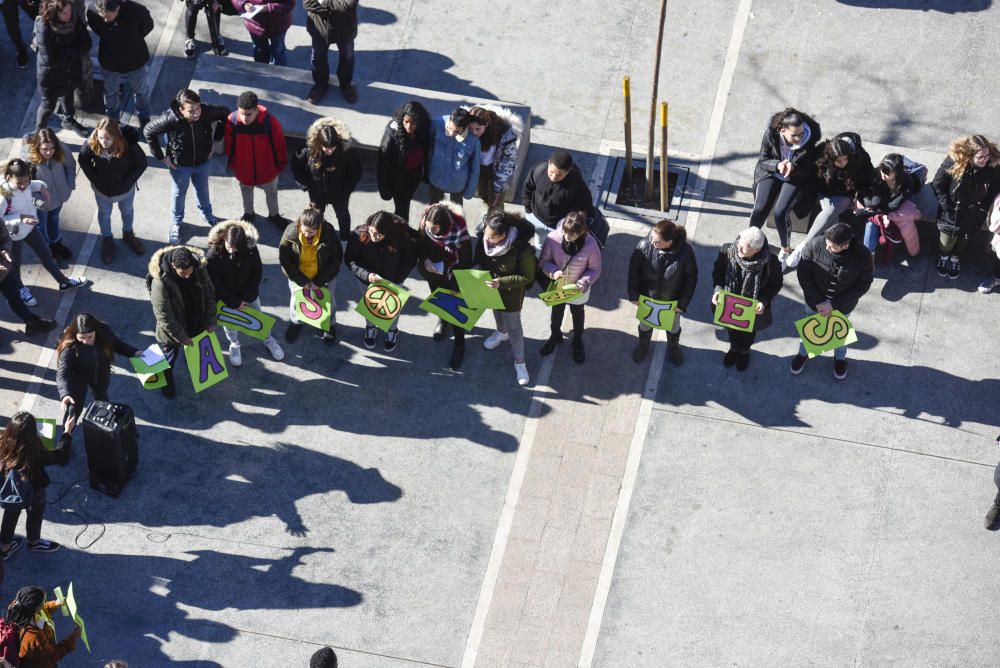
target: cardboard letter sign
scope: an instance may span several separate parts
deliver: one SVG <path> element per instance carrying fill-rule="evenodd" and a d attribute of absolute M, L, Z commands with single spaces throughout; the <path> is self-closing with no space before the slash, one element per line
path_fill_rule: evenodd
<path fill-rule="evenodd" d="M 794 322 L 800 338 L 810 358 L 817 356 L 826 351 L 848 345 L 857 341 L 857 336 L 852 324 L 844 314 L 834 309 L 828 319 L 816 313 Z"/>
<path fill-rule="evenodd" d="M 196 394 L 227 378 L 229 374 L 224 362 L 220 345 L 214 333 L 205 331 L 201 333 L 192 340 L 192 345 L 184 347 L 185 358 Z"/>
<path fill-rule="evenodd" d="M 245 333 L 256 339 L 267 340 L 276 321 L 274 317 L 247 306 L 235 310 L 228 307 L 220 300 L 217 304 L 217 323 L 222 326 Z"/>
<path fill-rule="evenodd" d="M 425 301 L 420 304 L 420 308 L 446 321 L 467 331 L 471 331 L 475 324 L 482 315 L 486 309 L 470 307 L 458 293 L 440 288 L 437 288 Z"/>
<path fill-rule="evenodd" d="M 369 284 L 355 309 L 369 322 L 382 331 L 387 332 L 400 313 L 409 296 L 409 292 L 398 285 L 387 281 L 380 281 L 373 284 Z"/>
<path fill-rule="evenodd" d="M 757 300 L 723 290 L 718 293 L 718 301 L 715 312 L 714 323 L 731 329 L 746 332 L 753 331 L 756 318 L 756 310 Z"/>
<path fill-rule="evenodd" d="M 295 291 L 295 302 L 294 311 L 299 321 L 317 328 L 323 331 L 330 331 L 331 317 L 330 292 L 328 288 L 315 288 L 307 290 L 303 288 Z"/>
<path fill-rule="evenodd" d="M 644 324 L 655 329 L 672 330 L 677 311 L 677 301 L 663 301 L 653 299 L 644 295 L 639 295 L 636 318 Z"/>

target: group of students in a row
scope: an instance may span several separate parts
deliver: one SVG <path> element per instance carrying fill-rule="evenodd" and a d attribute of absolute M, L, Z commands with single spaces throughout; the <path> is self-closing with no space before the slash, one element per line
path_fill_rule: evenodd
<path fill-rule="evenodd" d="M 759 229 L 773 212 L 780 243 L 779 262 L 794 269 L 807 243 L 839 219 L 842 214 L 853 212 L 867 220 L 863 243 L 874 253 L 881 242 L 903 243 L 912 257 L 919 253 L 920 245 L 916 222 L 922 215 L 912 198 L 923 187 L 928 169 L 896 153 L 887 154 L 875 168 L 857 133 L 844 132 L 823 140 L 819 124 L 808 115 L 791 107 L 773 115 L 762 139 L 760 154 L 754 173 L 754 206 L 749 223 Z M 936 268 L 938 275 L 956 280 L 961 272 L 961 258 L 971 237 L 989 221 L 1000 193 L 1000 149 L 982 134 L 955 139 L 930 184 L 939 205 L 937 224 L 939 232 Z M 794 250 L 791 244 L 792 214 L 813 219 L 804 240 Z M 1000 283 L 1000 254 L 994 261 L 993 276 L 980 284 L 980 292 L 989 292 Z M 1000 237 L 994 237 L 994 249 L 1000 253 Z"/>

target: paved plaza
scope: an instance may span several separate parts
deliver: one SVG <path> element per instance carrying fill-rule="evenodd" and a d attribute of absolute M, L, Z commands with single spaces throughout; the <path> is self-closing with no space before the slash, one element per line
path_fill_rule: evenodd
<path fill-rule="evenodd" d="M 993 90 L 1000 63 L 1000 5 L 986 0 L 672 0 L 669 4 L 659 97 L 670 102 L 670 151 L 691 173 L 680 218 L 696 250 L 701 276 L 681 338 L 686 364 L 672 367 L 659 336 L 646 363 L 632 362 L 636 320 L 624 290 L 628 256 L 650 226 L 613 214 L 602 276 L 587 309 L 587 362 L 574 365 L 567 343 L 549 358 L 536 354 L 548 334 L 548 310 L 532 295 L 523 311 L 531 385 L 517 387 L 509 347 L 483 350 L 490 315 L 474 330 L 460 371 L 447 369 L 450 343 L 432 341 L 433 319 L 414 305 L 429 292 L 415 272 L 396 352 L 361 346 L 360 284 L 344 269 L 335 283 L 341 341 L 331 348 L 305 333 L 278 363 L 256 342 L 244 341 L 242 365 L 223 383 L 196 396 L 182 370 L 177 400 L 168 401 L 116 365 L 109 396 L 134 408 L 141 436 L 137 474 L 117 500 L 90 491 L 81 432 L 68 467 L 53 467 L 43 534 L 67 547 L 52 556 L 21 552 L 5 563 L 4 601 L 25 584 L 74 586 L 94 652 L 79 648 L 59 665 L 96 666 L 117 657 L 135 666 L 305 666 L 316 648 L 334 646 L 344 667 L 477 666 L 998 666 L 1000 649 L 993 636 L 1000 591 L 1000 536 L 982 529 L 994 493 L 1000 367 L 991 333 L 1000 297 L 975 292 L 989 268 L 983 243 L 957 282 L 937 277 L 929 254 L 937 233 L 926 223 L 921 257 L 877 266 L 875 283 L 851 317 L 859 331 L 846 381 L 835 381 L 830 356 L 810 361 L 800 377 L 788 373 L 803 296 L 792 271 L 774 305 L 775 325 L 761 336 L 746 373 L 721 366 L 727 343 L 710 316 L 711 268 L 719 248 L 747 224 L 761 132 L 771 114 L 790 104 L 816 117 L 828 137 L 847 129 L 860 133 L 875 160 L 895 149 L 937 168 L 952 138 L 977 132 L 1000 140 Z M 362 101 L 369 81 L 523 103 L 532 107 L 530 164 L 558 149 L 571 150 L 596 194 L 623 143 L 621 77 L 631 74 L 636 144 L 645 145 L 658 2 L 510 0 L 460 4 L 431 0 L 362 0 L 356 79 Z M 23 276 L 40 301 L 35 311 L 61 321 L 80 311 L 92 311 L 137 347 L 152 343 L 153 319 L 144 280 L 147 260 L 120 249 L 112 266 L 99 262 L 94 199 L 82 174 L 61 218 L 88 288 L 64 294 L 30 260 Z M 29 338 L 5 305 L 0 308 L 0 417 L 24 408 L 49 418 L 59 414 L 53 347 L 57 336 Z M 191 80 L 197 62 L 183 57 L 183 3 L 147 0 L 157 26 L 149 38 L 156 111 Z M 34 70 L 13 69 L 14 50 L 4 34 L 0 44 L 6 107 L 0 118 L 0 157 L 8 156 L 34 120 Z M 136 231 L 151 253 L 167 241 L 170 178 L 153 160 L 136 195 Z M 264 310 L 285 321 L 288 292 L 276 260 L 279 231 L 260 217 Z M 216 216 L 240 217 L 240 192 L 218 157 L 210 184 Z M 374 154 L 364 154 L 365 176 L 350 205 L 356 225 L 379 207 Z M 301 5 L 288 36 L 289 66 L 308 69 L 310 52 Z M 224 16 L 222 30 L 234 59 L 251 60 L 251 43 L 240 21 Z M 308 202 L 286 172 L 279 197 L 283 215 L 293 218 Z M 191 192 L 182 240 L 204 247 L 208 228 L 198 220 Z M 478 222 L 482 205 L 466 201 L 468 219 Z M 198 39 L 203 54 L 208 32 L 200 18 Z M 422 187 L 412 217 L 428 198 Z M 72 627 L 57 615 L 61 636 Z"/>

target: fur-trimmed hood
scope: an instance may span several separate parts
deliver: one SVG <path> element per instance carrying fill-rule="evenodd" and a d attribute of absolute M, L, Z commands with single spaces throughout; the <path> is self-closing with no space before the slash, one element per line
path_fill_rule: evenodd
<path fill-rule="evenodd" d="M 351 148 L 353 144 L 353 139 L 350 131 L 344 122 L 332 117 L 325 117 L 315 121 L 308 127 L 306 138 L 307 146 L 312 144 L 321 128 L 328 126 L 332 127 L 340 138 L 342 143 L 342 150 L 345 151 Z"/>
<path fill-rule="evenodd" d="M 247 248 L 255 248 L 259 240 L 259 232 L 253 224 L 245 221 L 235 219 L 233 220 L 225 220 L 214 225 L 210 230 L 208 234 L 208 245 L 222 247 L 225 243 L 225 237 L 229 228 L 234 226 L 243 228 L 246 236 Z"/>
<path fill-rule="evenodd" d="M 517 140 L 521 140 L 523 136 L 524 121 L 520 115 L 508 108 L 495 103 L 485 102 L 480 102 L 472 106 L 478 106 L 493 112 L 504 123 L 512 130 Z M 471 109 L 471 107 L 466 108 Z"/>
<path fill-rule="evenodd" d="M 187 245 L 180 244 L 166 246 L 154 252 L 149 261 L 147 267 L 148 275 L 155 280 L 161 280 L 163 276 L 161 265 L 164 258 L 165 254 L 177 248 L 184 248 L 190 251 L 198 262 L 199 268 L 207 270 L 207 260 L 204 253 L 201 249 Z"/>

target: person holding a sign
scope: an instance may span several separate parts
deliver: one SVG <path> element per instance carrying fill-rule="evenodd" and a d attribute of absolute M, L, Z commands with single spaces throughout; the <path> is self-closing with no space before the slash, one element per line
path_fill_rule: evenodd
<path fill-rule="evenodd" d="M 285 335 L 286 342 L 293 343 L 297 338 L 303 325 L 295 313 L 296 292 L 304 289 L 313 290 L 329 288 L 331 320 L 329 330 L 321 333 L 322 340 L 329 346 L 337 341 L 334 290 L 336 276 L 343 260 L 343 252 L 335 230 L 329 222 L 325 221 L 321 212 L 310 207 L 300 215 L 297 221 L 286 228 L 279 245 L 279 262 L 288 281 L 291 294 L 290 307 L 290 322 Z"/>
<path fill-rule="evenodd" d="M 0 505 L 3 509 L 3 515 L 0 521 L 0 558 L 7 561 L 25 542 L 14 534 L 22 510 L 27 510 L 26 529 L 28 549 L 35 552 L 50 553 L 60 549 L 60 543 L 41 539 L 41 528 L 46 502 L 46 488 L 51 482 L 44 468 L 47 462 L 47 454 L 38 432 L 37 422 L 31 413 L 20 411 L 13 416 L 0 434 L 0 473 L 3 477 L 0 486 Z"/>
<path fill-rule="evenodd" d="M 736 366 L 737 371 L 744 371 L 748 366 L 751 347 L 755 340 L 757 332 L 766 328 L 773 322 L 771 303 L 781 289 L 783 280 L 781 266 L 777 256 L 772 253 L 762 230 L 757 227 L 750 227 L 741 231 L 735 242 L 723 246 L 715 262 L 712 275 L 715 287 L 712 297 L 713 308 L 717 305 L 720 292 L 724 291 L 755 300 L 756 316 L 752 330 L 748 332 L 726 327 L 731 346 L 722 359 L 725 367 Z"/>
<path fill-rule="evenodd" d="M 351 271 L 365 287 L 384 280 L 401 286 L 416 264 L 416 251 L 409 235 L 409 227 L 404 219 L 385 211 L 379 211 L 369 216 L 364 225 L 354 230 L 347 244 L 344 261 Z M 398 314 L 385 334 L 384 351 L 393 352 L 399 344 Z M 366 327 L 362 342 L 366 348 L 371 349 L 375 347 L 378 328 L 369 322 Z"/>
<path fill-rule="evenodd" d="M 425 210 L 420 220 L 416 241 L 417 267 L 422 277 L 428 282 L 431 292 L 440 289 L 459 291 L 458 284 L 453 274 L 454 270 L 471 268 L 473 261 L 473 245 L 467 230 L 466 222 L 457 206 L 442 203 L 432 205 Z M 460 327 L 452 327 L 449 323 L 439 319 L 433 334 L 433 340 L 439 341 L 445 338 L 450 327 L 454 333 L 454 345 L 448 367 L 454 370 L 459 368 L 463 360 L 465 347 L 464 338 L 465 331 Z"/>
<path fill-rule="evenodd" d="M 837 223 L 826 231 L 823 237 L 814 239 L 805 246 L 797 271 L 797 277 L 803 292 L 806 314 L 818 313 L 827 318 L 835 309 L 847 317 L 854 310 L 859 300 L 870 289 L 873 279 L 873 266 L 870 253 L 864 245 L 855 239 L 850 225 L 846 223 Z M 839 380 L 846 378 L 847 372 L 846 345 L 834 349 L 834 377 Z M 799 352 L 790 364 L 791 374 L 796 375 L 801 373 L 809 356 L 805 346 L 800 342 Z"/>
<path fill-rule="evenodd" d="M 88 386 L 96 400 L 107 400 L 111 374 L 110 367 L 116 353 L 128 357 L 135 357 L 140 353 L 135 347 L 119 339 L 110 327 L 89 313 L 81 313 L 75 317 L 65 329 L 56 347 L 58 358 L 56 384 L 59 396 L 65 411 L 64 431 L 59 440 L 60 447 L 68 450 L 71 444 L 72 434 L 84 407 Z"/>
<path fill-rule="evenodd" d="M 586 211 L 570 212 L 548 236 L 543 245 L 539 266 L 540 270 L 559 286 L 575 286 L 580 295 L 568 302 L 573 325 L 572 357 L 576 363 L 582 363 L 585 359 L 583 336 L 585 317 L 584 306 L 589 299 L 591 286 L 599 279 L 602 269 L 602 257 L 600 245 L 589 233 Z M 550 336 L 539 351 L 542 356 L 551 354 L 563 339 L 561 328 L 567 303 L 560 303 L 551 307 Z"/>
<path fill-rule="evenodd" d="M 253 46 L 253 58 L 255 62 L 285 66 L 287 62 L 285 39 L 287 31 L 292 25 L 295 6 L 294 0 L 231 0 L 232 6 L 240 14 Z"/>
<path fill-rule="evenodd" d="M 57 666 L 60 660 L 76 649 L 77 640 L 81 635 L 81 628 L 77 624 L 69 635 L 57 643 L 51 613 L 65 604 L 58 601 L 46 601 L 45 591 L 38 586 L 27 586 L 20 589 L 6 611 L 6 619 L 18 629 L 20 666 Z"/>
<path fill-rule="evenodd" d="M 656 300 L 676 301 L 676 315 L 671 329 L 667 333 L 669 358 L 675 366 L 683 365 L 683 355 L 679 345 L 681 315 L 686 312 L 694 293 L 698 275 L 698 269 L 694 251 L 687 241 L 685 228 L 668 219 L 664 219 L 654 225 L 649 235 L 638 243 L 631 256 L 628 269 L 627 292 L 629 301 L 637 306 L 641 294 Z M 648 355 L 652 334 L 652 327 L 640 321 L 638 328 L 639 340 L 631 358 L 637 363 L 641 363 Z"/>
<path fill-rule="evenodd" d="M 153 254 L 148 265 L 147 285 L 156 322 L 155 337 L 170 365 L 164 372 L 166 385 L 160 390 L 166 398 L 173 398 L 176 393 L 172 370 L 181 347 L 192 345 L 192 339 L 203 331 L 213 332 L 216 327 L 216 295 L 207 267 L 207 261 L 200 250 L 187 246 L 166 246 Z"/>
<path fill-rule="evenodd" d="M 258 233 L 253 224 L 239 220 L 228 220 L 216 225 L 209 231 L 208 242 L 209 247 L 206 256 L 208 273 L 214 287 L 216 298 L 229 308 L 236 310 L 246 307 L 260 311 L 259 287 L 262 277 L 262 262 L 257 247 Z M 242 363 L 241 348 L 238 331 L 224 326 L 223 330 L 229 342 L 229 359 L 232 366 L 239 367 Z M 285 354 L 272 333 L 263 341 L 274 360 L 281 361 Z"/>
<path fill-rule="evenodd" d="M 482 343 L 487 350 L 493 350 L 505 341 L 510 340 L 517 383 L 522 386 L 528 385 L 530 379 L 525 363 L 524 340 L 520 317 L 526 289 L 535 279 L 537 263 L 531 241 L 534 234 L 534 226 L 519 216 L 495 211 L 486 218 L 483 234 L 476 243 L 474 265 L 489 272 L 493 278 L 486 284 L 492 288 L 499 288 L 505 308 L 493 310 L 497 329 Z"/>

